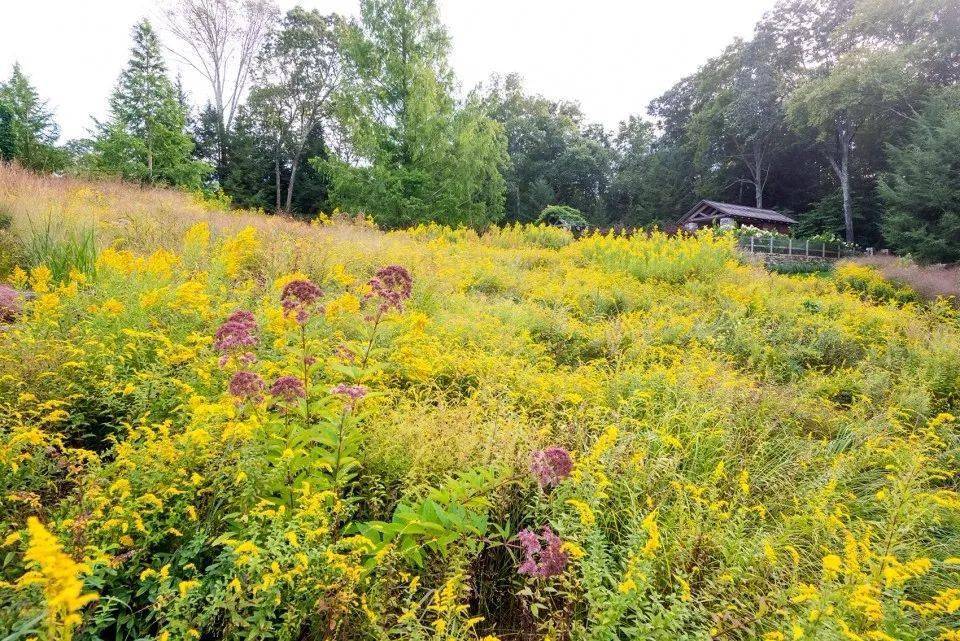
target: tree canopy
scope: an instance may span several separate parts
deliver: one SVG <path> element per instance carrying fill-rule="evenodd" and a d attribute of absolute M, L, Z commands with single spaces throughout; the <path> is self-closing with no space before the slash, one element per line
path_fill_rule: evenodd
<path fill-rule="evenodd" d="M 596 227 L 671 226 L 696 200 L 707 198 L 782 211 L 798 219 L 797 234 L 839 234 L 866 246 L 884 246 L 930 260 L 952 260 L 949 217 L 934 207 L 959 179 L 934 163 L 948 161 L 952 131 L 944 102 L 960 79 L 960 4 L 952 0 L 780 0 L 756 25 L 751 37 L 735 39 L 719 54 L 611 128 L 590 120 L 576 101 L 529 92 L 518 74 L 494 75 L 473 89 L 461 87 L 450 64 L 451 41 L 435 0 L 361 0 L 357 19 L 296 7 L 282 14 L 271 0 L 173 0 L 166 14 L 168 30 L 182 43 L 172 52 L 205 77 L 212 93 L 204 106 L 192 110 L 181 86 L 170 81 L 158 37 L 147 20 L 136 25 L 130 60 L 110 101 L 110 117 L 98 125 L 94 142 L 56 145 L 58 134 L 52 115 L 19 66 L 0 88 L 0 157 L 44 172 L 64 168 L 71 154 L 81 157 L 76 167 L 148 183 L 224 191 L 236 205 L 308 217 L 334 209 L 367 214 L 384 227 L 401 227 L 430 221 L 481 228 L 496 223 L 533 222 L 550 206 L 574 209 Z M 917 244 L 922 237 L 932 246 L 922 252 Z"/>
<path fill-rule="evenodd" d="M 178 100 L 174 86 L 168 77 L 158 38 L 149 21 L 143 20 L 134 27 L 130 58 L 118 81 L 109 103 L 110 113 L 108 120 L 100 125 L 91 160 L 94 170 L 150 184 L 164 184 L 194 188 L 199 188 L 205 175 L 209 170 L 208 166 L 192 158 L 193 142 L 185 131 L 185 114 Z"/>

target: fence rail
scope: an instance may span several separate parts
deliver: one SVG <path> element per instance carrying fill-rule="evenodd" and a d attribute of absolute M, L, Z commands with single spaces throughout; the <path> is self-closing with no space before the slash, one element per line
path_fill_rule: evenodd
<path fill-rule="evenodd" d="M 740 238 L 738 242 L 739 248 L 743 251 L 755 254 L 774 254 L 788 256 L 829 259 L 835 260 L 844 257 L 863 255 L 865 253 L 861 249 L 848 247 L 842 243 L 832 242 L 834 243 L 774 237 L 751 237 Z"/>

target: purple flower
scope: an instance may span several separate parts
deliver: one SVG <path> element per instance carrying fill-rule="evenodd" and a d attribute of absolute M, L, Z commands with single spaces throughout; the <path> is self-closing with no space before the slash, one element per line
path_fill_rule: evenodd
<path fill-rule="evenodd" d="M 541 488 L 546 488 L 556 486 L 570 475 L 573 465 L 570 455 L 563 447 L 552 446 L 545 449 L 534 451 L 531 456 L 530 469 L 538 481 Z"/>
<path fill-rule="evenodd" d="M 281 295 L 281 303 L 285 313 L 289 315 L 293 314 L 300 325 L 306 324 L 310 314 L 310 309 L 323 295 L 322 290 L 309 280 L 299 279 L 290 282 L 283 289 Z"/>
<path fill-rule="evenodd" d="M 534 576 L 537 574 L 537 563 L 535 557 L 542 549 L 539 538 L 531 529 L 527 528 L 518 533 L 518 538 L 524 554 L 524 560 L 518 569 L 518 573 Z"/>
<path fill-rule="evenodd" d="M 260 376 L 255 373 L 247 371 L 238 371 L 233 376 L 229 384 L 229 393 L 240 400 L 252 399 L 256 399 L 260 397 L 264 388 L 264 382 Z"/>
<path fill-rule="evenodd" d="M 362 385 L 349 385 L 342 383 L 330 390 L 332 394 L 345 396 L 350 400 L 351 404 L 363 398 L 367 393 L 367 388 Z"/>
<path fill-rule="evenodd" d="M 18 315 L 22 312 L 22 307 L 18 291 L 7 285 L 0 284 L 0 322 L 13 322 Z"/>
<path fill-rule="evenodd" d="M 404 301 L 410 298 L 412 291 L 412 277 L 404 267 L 396 265 L 390 265 L 377 271 L 374 277 L 369 282 L 371 291 L 367 298 L 377 297 L 380 301 L 379 306 L 379 312 L 385 312 L 393 308 L 398 311 L 402 311 Z"/>
<path fill-rule="evenodd" d="M 299 398 L 303 398 L 306 396 L 303 382 L 297 377 L 287 375 L 279 378 L 274 382 L 270 388 L 270 394 L 275 397 L 283 400 L 287 402 L 292 402 Z"/>
<path fill-rule="evenodd" d="M 222 353 L 253 346 L 258 342 L 254 333 L 257 328 L 256 322 L 251 312 L 243 310 L 238 310 L 231 314 L 228 318 L 217 330 L 214 337 L 214 348 Z"/>
<path fill-rule="evenodd" d="M 558 575 L 564 573 L 568 560 L 568 554 L 562 550 L 562 540 L 552 530 L 549 526 L 544 526 L 540 537 L 528 528 L 518 533 L 518 539 L 524 555 L 524 559 L 518 569 L 518 574 L 544 578 Z"/>

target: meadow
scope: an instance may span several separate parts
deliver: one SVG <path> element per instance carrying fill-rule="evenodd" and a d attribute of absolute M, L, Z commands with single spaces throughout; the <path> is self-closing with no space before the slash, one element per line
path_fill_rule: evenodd
<path fill-rule="evenodd" d="M 841 264 L 830 276 L 778 275 L 743 261 L 730 238 L 704 232 L 696 237 L 588 235 L 578 239 L 558 228 L 528 225 L 473 231 L 432 225 L 384 233 L 363 218 L 334 213 L 311 224 L 236 210 L 182 193 L 35 175 L 9 167 L 0 170 L 0 357 L 0 639 L 459 640 L 753 639 L 960 640 L 960 316 L 946 300 L 927 300 L 860 264 Z"/>

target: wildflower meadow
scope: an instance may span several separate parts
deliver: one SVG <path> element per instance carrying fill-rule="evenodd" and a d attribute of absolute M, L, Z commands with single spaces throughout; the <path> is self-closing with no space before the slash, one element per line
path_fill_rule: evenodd
<path fill-rule="evenodd" d="M 578 238 L 559 228 L 523 224 L 477 232 L 432 225 L 383 233 L 362 217 L 325 216 L 312 224 L 235 210 L 176 192 L 54 178 L 0 167 L 0 635 L 0 640 L 564 640 L 679 639 L 960 640 L 960 316 L 946 300 L 928 301 L 859 264 L 845 263 L 826 275 L 779 275 L 744 260 L 728 237 L 590 234 Z"/>

